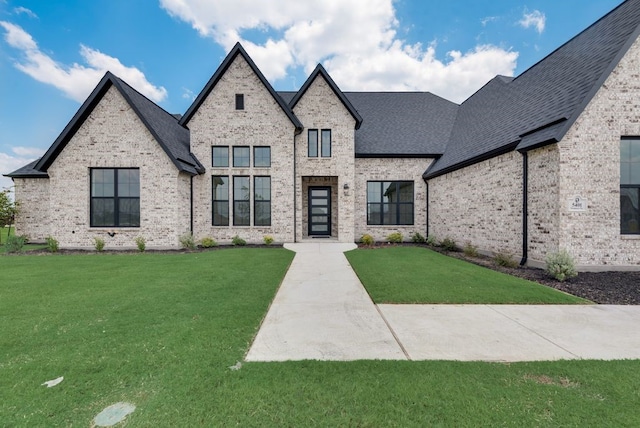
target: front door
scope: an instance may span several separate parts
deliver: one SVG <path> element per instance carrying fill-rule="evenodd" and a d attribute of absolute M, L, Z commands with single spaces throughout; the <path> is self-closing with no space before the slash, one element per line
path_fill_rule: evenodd
<path fill-rule="evenodd" d="M 331 187 L 309 187 L 308 208 L 309 206 L 308 221 L 308 236 L 331 236 Z"/>

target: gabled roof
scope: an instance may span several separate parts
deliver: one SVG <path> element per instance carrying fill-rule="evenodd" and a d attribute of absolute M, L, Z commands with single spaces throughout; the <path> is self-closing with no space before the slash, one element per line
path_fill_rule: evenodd
<path fill-rule="evenodd" d="M 628 0 L 516 78 L 510 81 L 502 77 L 495 78 L 460 105 L 449 143 L 443 156 L 426 171 L 425 178 L 432 178 L 495 155 L 516 149 L 525 151 L 561 140 L 638 36 L 640 21 L 640 0 Z"/>
<path fill-rule="evenodd" d="M 294 125 L 298 132 L 302 130 L 303 126 L 296 116 L 295 116 L 290 108 L 276 92 L 250 57 L 239 42 L 238 42 L 225 58 L 216 71 L 209 80 L 203 89 L 182 117 L 179 122 L 182 126 L 186 126 L 198 109 L 239 54 L 249 65 L 252 70 L 272 96 L 289 119 Z"/>
<path fill-rule="evenodd" d="M 35 166 L 40 159 L 37 159 L 22 167 L 15 171 L 4 175 L 12 178 L 49 178 L 48 173 L 44 172 L 34 169 Z"/>
<path fill-rule="evenodd" d="M 195 175 L 204 171 L 197 159 L 189 151 L 189 131 L 178 124 L 177 119 L 138 92 L 123 81 L 108 71 L 77 112 L 42 158 L 32 165 L 30 164 L 8 175 L 15 178 L 19 174 L 31 177 L 42 176 L 68 143 L 111 87 L 115 87 L 120 93 L 179 170 Z"/>
<path fill-rule="evenodd" d="M 289 107 L 293 110 L 297 104 L 318 76 L 320 76 L 325 80 L 336 96 L 353 117 L 356 122 L 356 129 L 360 128 L 363 120 L 358 112 L 322 66 L 321 64 L 318 64 L 314 70 L 297 93 L 292 98 L 289 103 Z"/>

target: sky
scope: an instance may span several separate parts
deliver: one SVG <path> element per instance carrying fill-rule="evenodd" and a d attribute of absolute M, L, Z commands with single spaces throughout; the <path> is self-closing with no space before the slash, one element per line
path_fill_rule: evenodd
<path fill-rule="evenodd" d="M 236 42 L 240 42 L 276 90 L 298 90 L 318 63 L 322 63 L 342 91 L 428 91 L 460 104 L 495 75 L 518 76 L 621 3 L 621 0 L 447 0 L 239 0 L 0 0 L 0 175 L 9 173 L 41 156 L 56 139 L 106 71 L 110 71 L 171 113 L 184 113 Z M 0 190 L 12 186 L 11 180 L 0 176 Z"/>

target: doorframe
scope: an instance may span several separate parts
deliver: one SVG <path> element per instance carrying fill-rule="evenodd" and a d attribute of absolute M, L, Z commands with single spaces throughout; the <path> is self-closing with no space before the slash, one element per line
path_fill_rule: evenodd
<path fill-rule="evenodd" d="M 307 215 L 307 233 L 309 237 L 331 237 L 332 229 L 332 205 L 331 201 L 332 197 L 332 186 L 308 186 Z M 328 210 L 327 215 L 327 224 L 328 228 L 326 233 L 312 232 L 312 217 L 313 219 L 312 210 L 313 205 L 312 202 L 312 190 L 327 190 L 327 206 Z"/>

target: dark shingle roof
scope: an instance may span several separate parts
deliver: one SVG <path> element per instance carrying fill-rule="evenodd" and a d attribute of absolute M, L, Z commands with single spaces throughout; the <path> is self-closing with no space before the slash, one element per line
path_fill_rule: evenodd
<path fill-rule="evenodd" d="M 49 178 L 47 173 L 34 169 L 35 166 L 39 159 L 37 159 L 22 167 L 15 171 L 4 175 L 12 178 Z"/>
<path fill-rule="evenodd" d="M 637 37 L 640 20 L 640 0 L 628 0 L 512 81 L 497 77 L 463 103 L 460 107 L 450 140 L 444 155 L 425 173 L 425 178 L 431 178 L 474 162 L 488 156 L 515 149 L 528 150 L 548 143 L 560 141 Z"/>

